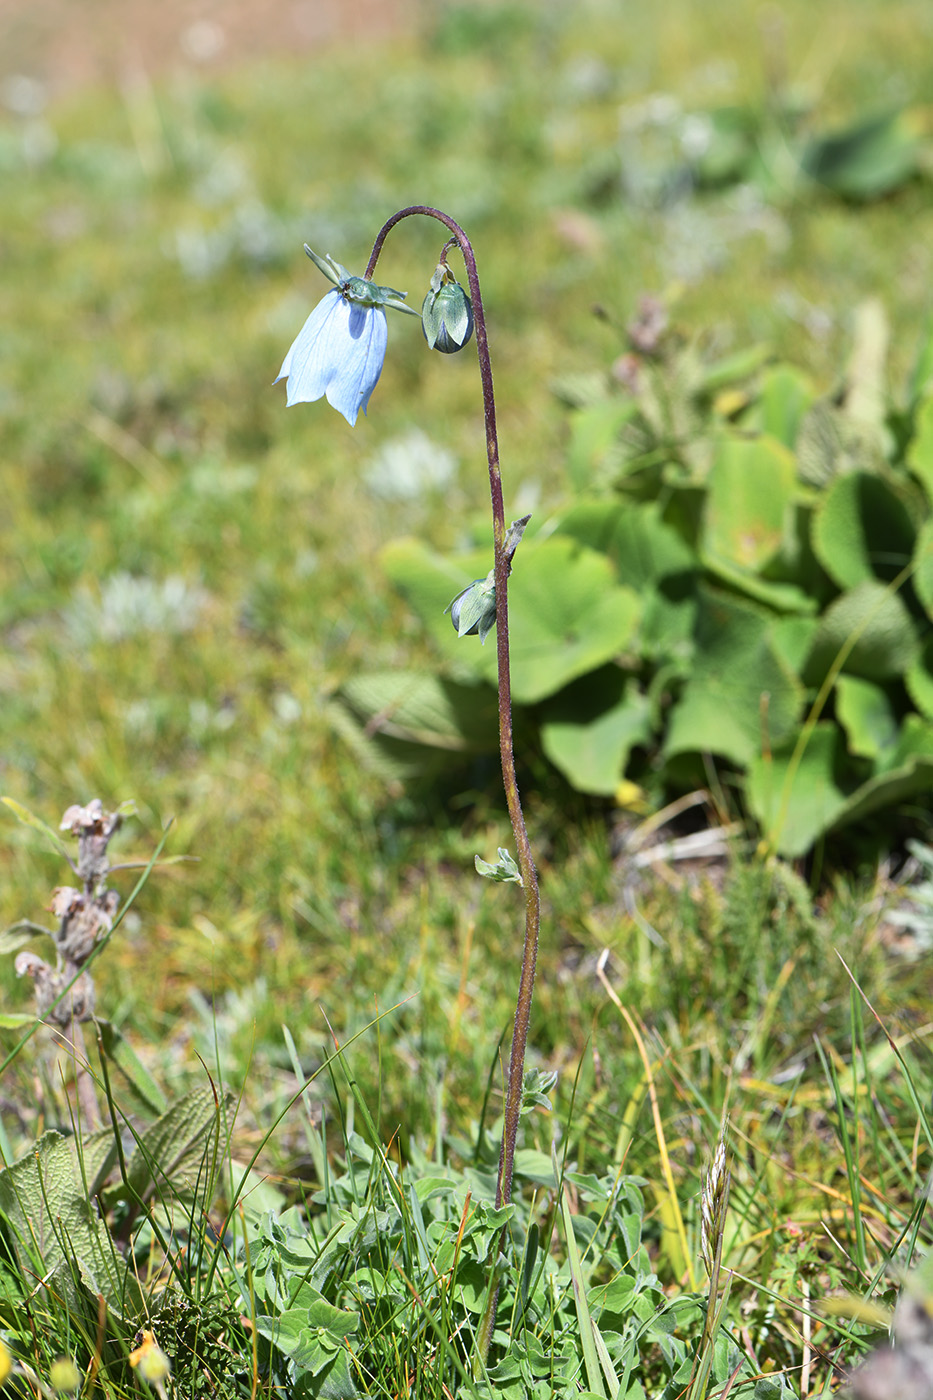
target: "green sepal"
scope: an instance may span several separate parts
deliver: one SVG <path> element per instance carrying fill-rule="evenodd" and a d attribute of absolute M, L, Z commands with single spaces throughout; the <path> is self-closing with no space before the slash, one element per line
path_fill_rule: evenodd
<path fill-rule="evenodd" d="M 421 315 L 416 309 L 404 304 L 407 294 L 390 287 L 383 287 L 367 279 L 356 277 L 329 255 L 322 257 L 305 244 L 304 250 L 325 277 L 341 290 L 347 300 L 363 305 L 388 307 L 415 316 Z"/>

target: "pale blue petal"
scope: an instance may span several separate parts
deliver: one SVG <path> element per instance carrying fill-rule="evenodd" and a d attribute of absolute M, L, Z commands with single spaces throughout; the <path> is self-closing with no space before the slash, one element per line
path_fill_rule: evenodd
<path fill-rule="evenodd" d="M 287 406 L 302 402 L 314 402 L 324 395 L 331 375 L 334 356 L 332 345 L 335 333 L 339 341 L 342 337 L 342 326 L 346 319 L 347 304 L 337 288 L 327 293 L 308 318 L 286 355 L 275 383 L 287 377 Z"/>
<path fill-rule="evenodd" d="M 365 412 L 371 395 L 381 374 L 387 345 L 387 322 L 384 308 L 348 303 L 349 314 L 347 326 L 348 340 L 344 346 L 344 353 L 338 362 L 335 357 L 333 370 L 326 391 L 328 402 L 345 416 L 351 425 L 355 424 L 360 407 Z"/>
<path fill-rule="evenodd" d="M 325 296 L 308 318 L 288 352 L 275 382 L 287 377 L 287 407 L 302 402 L 313 402 L 326 394 L 328 401 L 343 414 L 351 425 L 355 424 L 360 407 L 365 411 L 382 369 L 387 342 L 387 323 L 383 308 L 351 303 L 336 288 Z"/>

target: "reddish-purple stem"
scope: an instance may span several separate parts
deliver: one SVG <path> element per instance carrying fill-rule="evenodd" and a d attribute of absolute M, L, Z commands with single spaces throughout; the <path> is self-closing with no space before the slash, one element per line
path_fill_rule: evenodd
<path fill-rule="evenodd" d="M 503 781 L 525 895 L 525 935 L 511 1049 L 496 1200 L 497 1206 L 510 1202 L 516 1141 L 522 1102 L 525 1057 L 535 974 L 540 918 L 538 881 L 519 796 L 514 759 L 510 678 L 507 584 L 511 565 L 505 548 L 506 530 L 499 460 L 494 391 L 481 291 L 473 249 L 465 232 L 451 217 L 430 206 L 410 206 L 396 213 L 384 224 L 377 237 L 364 276 L 370 281 L 387 235 L 398 222 L 413 215 L 424 215 L 441 221 L 454 236 L 444 249 L 456 243 L 463 257 L 468 277 L 483 393 L 488 466 L 493 518 L 500 751 Z M 494 1316 L 494 1298 L 489 1312 Z"/>

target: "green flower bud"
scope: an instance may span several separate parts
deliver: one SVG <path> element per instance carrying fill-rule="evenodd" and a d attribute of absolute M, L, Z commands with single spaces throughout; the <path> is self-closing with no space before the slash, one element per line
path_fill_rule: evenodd
<path fill-rule="evenodd" d="M 473 313 L 470 297 L 464 289 L 453 277 L 446 263 L 440 263 L 431 279 L 431 287 L 422 305 L 422 328 L 429 347 L 448 354 L 457 352 L 470 341 L 473 331 Z"/>
<path fill-rule="evenodd" d="M 496 618 L 495 589 L 493 574 L 491 570 L 485 579 L 477 579 L 454 599 L 446 610 L 450 612 L 452 623 L 459 636 L 479 635 L 482 644 L 495 624 Z"/>

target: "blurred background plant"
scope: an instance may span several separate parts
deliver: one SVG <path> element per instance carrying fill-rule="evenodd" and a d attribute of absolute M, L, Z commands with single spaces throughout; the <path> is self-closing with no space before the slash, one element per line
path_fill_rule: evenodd
<path fill-rule="evenodd" d="M 633 699 L 649 677 L 643 604 L 605 543 L 553 529 L 585 487 L 600 511 L 653 520 L 646 482 L 671 472 L 671 458 L 626 471 L 677 385 L 674 472 L 701 511 L 683 557 L 751 635 L 801 724 L 803 634 L 860 584 L 826 569 L 813 535 L 821 594 L 803 586 L 781 537 L 776 578 L 763 545 L 737 569 L 735 528 L 761 505 L 726 490 L 746 458 L 772 477 L 779 508 L 847 528 L 842 559 L 888 589 L 891 563 L 854 547 L 873 510 L 844 509 L 852 480 L 902 521 L 896 549 L 912 560 L 927 519 L 925 330 L 933 270 L 927 113 L 932 19 L 924 0 L 770 8 L 679 4 L 622 12 L 607 0 L 560 6 L 480 4 L 424 6 L 391 36 L 282 56 L 244 39 L 236 16 L 193 15 L 148 51 L 149 19 L 123 7 L 109 70 L 133 80 L 69 87 L 64 65 L 43 67 L 43 9 L 4 10 L 0 307 L 0 791 L 46 817 L 99 792 L 107 809 L 138 793 L 137 843 L 152 852 L 171 814 L 170 851 L 198 859 L 162 870 L 95 969 L 97 1004 L 171 1100 L 206 1087 L 198 1056 L 243 1093 L 231 1155 L 244 1164 L 260 1141 L 276 1213 L 345 1171 L 352 1122 L 313 1150 L 306 1128 L 335 1123 L 352 1093 L 319 1074 L 270 1138 L 269 1127 L 333 1050 L 320 1006 L 343 1044 L 391 1009 L 352 1056 L 353 1077 L 382 1142 L 406 1163 L 471 1160 L 488 1083 L 494 1121 L 502 1084 L 490 1053 L 508 1019 L 514 947 L 472 859 L 509 839 L 487 738 L 494 720 L 484 679 L 441 670 L 443 642 L 387 581 L 386 564 L 411 534 L 457 575 L 440 606 L 489 566 L 462 571 L 487 531 L 473 364 L 425 354 L 419 328 L 393 327 L 393 349 L 364 424 L 298 421 L 269 385 L 316 292 L 302 242 L 364 264 L 375 228 L 408 198 L 449 207 L 474 237 L 489 308 L 510 518 L 533 512 L 526 548 L 583 557 L 575 593 L 611 591 L 618 613 L 613 655 L 576 673 L 612 666 Z M 727 1320 L 757 1374 L 786 1367 L 801 1394 L 820 1394 L 885 1324 L 827 1321 L 821 1299 L 838 1289 L 891 1304 L 895 1279 L 929 1237 L 920 1182 L 930 1165 L 929 972 L 917 933 L 889 920 L 924 871 L 904 859 L 903 836 L 929 841 L 926 791 L 892 793 L 881 822 L 835 828 L 835 815 L 927 714 L 908 676 L 923 669 L 927 614 L 918 573 L 898 589 L 908 647 L 881 679 L 844 671 L 820 714 L 830 803 L 810 820 L 828 842 L 791 865 L 752 858 L 762 830 L 788 849 L 765 795 L 752 804 L 738 757 L 696 744 L 665 757 L 668 711 L 630 739 L 637 767 L 595 795 L 559 766 L 530 699 L 519 750 L 547 908 L 533 1047 L 539 1068 L 560 1071 L 553 1118 L 530 1115 L 527 1146 L 549 1157 L 556 1122 L 576 1171 L 640 1175 L 649 1269 L 673 1307 L 686 1278 L 674 1203 L 692 1250 L 704 1172 L 727 1102 L 735 1147 L 722 1268 L 734 1271 Z M 824 451 L 851 418 L 853 347 L 867 342 L 856 307 L 881 300 L 891 338 L 870 379 L 877 449 L 841 438 L 849 473 L 799 482 L 801 421 L 816 411 Z M 61 877 L 56 856 L 11 819 L 5 834 L 0 923 L 21 919 Z M 47 1125 L 25 1053 L 5 1073 L 0 1111 L 12 1161 Z M 436 263 L 434 234 L 386 255 L 385 280 L 420 296 L 409 269 Z M 466 683 L 475 729 L 419 779 L 426 738 L 461 716 Z M 243 1347 L 242 1299 L 230 1291 L 205 1337 Z M 649 1069 L 596 972 L 607 946 L 611 984 L 636 1019 Z M 8 958 L 0 970 L 7 1006 L 24 1015 L 29 1002 Z M 404 692 L 412 671 L 436 678 L 420 719 Z M 700 776 L 703 799 L 659 817 L 654 808 Z M 779 583 L 817 598 L 817 612 L 775 606 Z M 61 1312 L 45 1360 L 75 1353 Z M 565 750 L 585 708 L 551 726 Z M 721 832 L 690 855 L 690 826 Z M 355 694 L 377 675 L 382 709 Z M 862 1010 L 848 967 L 889 1033 Z M 525 1175 L 519 1209 L 530 1217 L 534 1178 Z M 384 735 L 412 746 L 383 762 Z M 3 1305 L 4 1329 L 33 1283 Z M 202 1336 L 186 1308 L 176 1333 Z"/>

